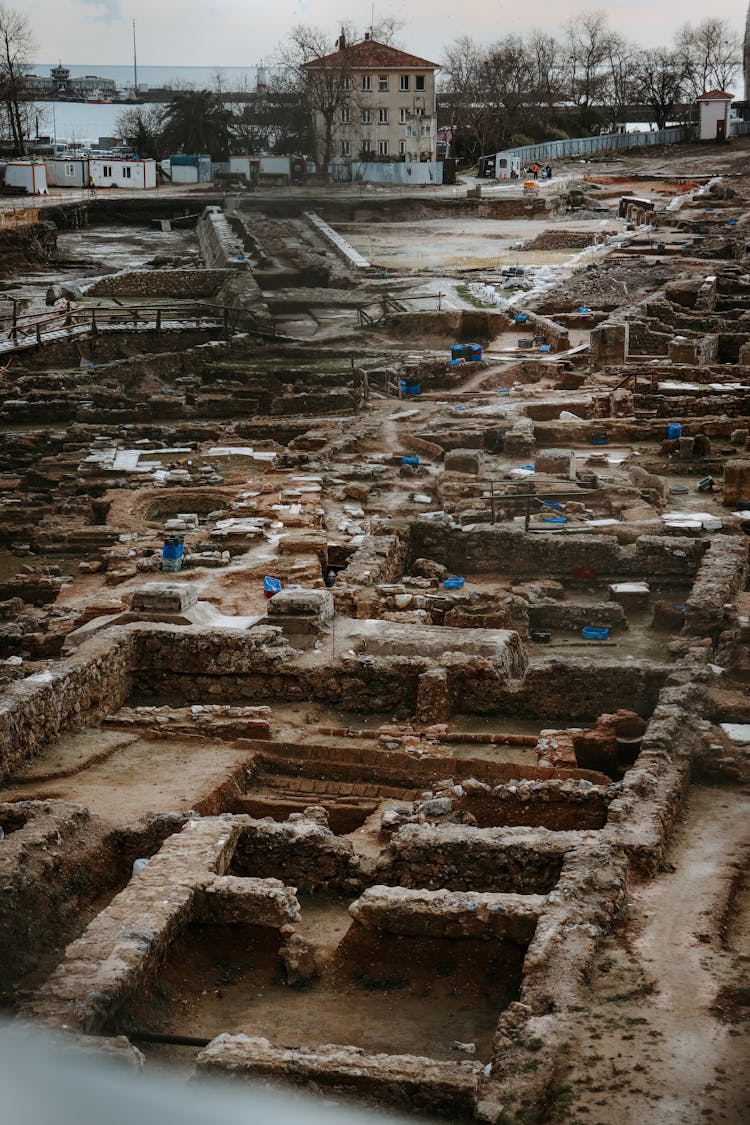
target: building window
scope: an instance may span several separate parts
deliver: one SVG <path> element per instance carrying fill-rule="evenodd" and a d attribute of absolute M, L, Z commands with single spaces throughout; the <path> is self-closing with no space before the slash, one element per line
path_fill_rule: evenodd
<path fill-rule="evenodd" d="M 348 92 L 351 88 L 351 80 L 348 76 L 343 78 L 343 90 Z"/>
<path fill-rule="evenodd" d="M 371 123 L 372 117 L 370 109 L 363 109 L 361 112 L 361 122 L 367 124 Z"/>
<path fill-rule="evenodd" d="M 400 75 L 400 85 L 399 87 L 401 91 L 409 91 L 409 75 Z"/>
<path fill-rule="evenodd" d="M 370 91 L 372 87 L 371 86 L 371 75 L 363 75 L 362 78 L 362 87 L 361 87 L 363 91 Z"/>
<path fill-rule="evenodd" d="M 369 154 L 372 150 L 372 144 L 370 138 L 364 138 L 362 142 L 362 152 L 365 154 Z"/>
<path fill-rule="evenodd" d="M 388 124 L 388 112 L 387 108 L 378 108 L 378 124 Z"/>
<path fill-rule="evenodd" d="M 65 165 L 65 169 L 64 174 L 66 178 L 75 176 L 75 165 L 70 163 Z"/>
<path fill-rule="evenodd" d="M 344 157 L 348 157 L 350 154 L 350 142 L 347 140 L 341 140 L 341 155 Z"/>
<path fill-rule="evenodd" d="M 399 140 L 399 155 L 405 155 L 406 151 L 406 142 L 403 140 Z"/>
<path fill-rule="evenodd" d="M 105 165 L 102 169 L 102 174 L 103 178 L 112 178 L 112 166 Z"/>
<path fill-rule="evenodd" d="M 122 168 L 122 177 L 128 179 L 132 178 L 132 169 L 128 166 Z"/>
<path fill-rule="evenodd" d="M 431 124 L 427 123 L 422 125 L 421 130 L 421 137 L 431 137 Z"/>
<path fill-rule="evenodd" d="M 380 92 L 388 92 L 388 75 L 379 75 L 379 80 L 378 78 Z"/>
<path fill-rule="evenodd" d="M 415 78 L 415 90 L 420 91 L 425 91 L 425 76 L 421 75 L 417 75 Z"/>
<path fill-rule="evenodd" d="M 340 122 L 343 124 L 348 124 L 350 120 L 350 112 L 349 108 L 341 108 L 340 115 Z"/>
<path fill-rule="evenodd" d="M 407 121 L 407 109 L 403 107 L 399 109 L 399 123 L 404 125 Z"/>
<path fill-rule="evenodd" d="M 380 156 L 388 156 L 388 140 L 380 140 L 378 143 L 378 151 Z"/>

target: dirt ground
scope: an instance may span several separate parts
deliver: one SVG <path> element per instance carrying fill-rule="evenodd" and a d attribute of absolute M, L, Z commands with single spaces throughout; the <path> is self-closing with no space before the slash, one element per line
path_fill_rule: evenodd
<path fill-rule="evenodd" d="M 552 1121 L 561 1125 L 644 1125 L 692 1125 L 703 1121 L 733 1125 L 750 1120 L 750 990 L 747 985 L 750 962 L 750 900 L 748 874 L 750 859 L 750 791 L 743 789 L 694 787 L 664 866 L 656 880 L 633 888 L 627 915 L 617 932 L 604 942 L 596 960 L 588 1007 L 576 1016 L 576 1030 L 564 1051 L 566 1064 Z"/>
<path fill-rule="evenodd" d="M 258 927 L 192 926 L 176 944 L 150 995 L 142 998 L 126 1019 L 126 1027 L 208 1039 L 222 1032 L 261 1035 L 286 1046 L 329 1043 L 350 1044 L 372 1050 L 458 1060 L 467 1056 L 452 1046 L 454 1042 L 475 1043 L 474 1059 L 489 1059 L 498 1015 L 518 993 L 523 949 L 512 944 L 474 940 L 420 939 L 378 934 L 351 923 L 346 902 L 321 895 L 301 896 L 303 920 L 296 930 L 314 944 L 320 975 L 307 989 L 287 987 L 278 953 L 280 939 L 275 931 Z"/>

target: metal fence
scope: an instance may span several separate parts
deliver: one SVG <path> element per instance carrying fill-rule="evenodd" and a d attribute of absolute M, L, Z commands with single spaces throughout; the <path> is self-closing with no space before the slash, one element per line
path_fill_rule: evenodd
<path fill-rule="evenodd" d="M 508 158 L 513 157 L 519 158 L 522 163 L 533 161 L 551 161 L 565 157 L 590 154 L 610 150 L 624 150 L 640 147 L 679 143 L 693 139 L 693 129 L 687 125 L 646 132 L 618 133 L 553 141 L 505 150 L 495 155 Z"/>

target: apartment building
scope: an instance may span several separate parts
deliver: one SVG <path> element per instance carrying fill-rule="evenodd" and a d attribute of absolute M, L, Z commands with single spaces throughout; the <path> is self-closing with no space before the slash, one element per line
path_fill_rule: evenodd
<path fill-rule="evenodd" d="M 337 163 L 358 160 L 434 161 L 436 157 L 436 74 L 438 64 L 378 42 L 366 34 L 363 41 L 346 45 L 343 35 L 337 42 L 337 51 L 305 63 L 309 98 L 318 146 L 318 160 Z"/>

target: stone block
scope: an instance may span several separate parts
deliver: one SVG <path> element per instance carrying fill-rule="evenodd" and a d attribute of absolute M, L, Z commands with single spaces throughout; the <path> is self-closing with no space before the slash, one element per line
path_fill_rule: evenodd
<path fill-rule="evenodd" d="M 300 920 L 300 909 L 293 888 L 285 886 L 280 880 L 272 878 L 245 878 L 233 876 L 219 876 L 196 894 L 196 919 L 202 922 L 220 925 L 254 925 L 277 928 Z"/>
<path fill-rule="evenodd" d="M 555 476 L 559 476 L 569 480 L 575 479 L 575 455 L 572 450 L 560 449 L 552 449 L 538 450 L 535 460 L 535 468 L 538 473 L 544 473 Z"/>
<path fill-rule="evenodd" d="M 725 506 L 734 506 L 750 500 L 750 459 L 744 460 L 737 459 L 725 462 L 723 480 L 723 492 L 722 501 Z"/>
<path fill-rule="evenodd" d="M 197 589 L 193 584 L 185 583 L 152 582 L 136 591 L 132 595 L 130 608 L 132 612 L 182 614 L 195 605 L 198 599 Z"/>
<path fill-rule="evenodd" d="M 304 617 L 316 621 L 327 621 L 332 619 L 334 615 L 334 601 L 332 593 L 328 590 L 283 589 L 268 602 L 268 617 L 272 620 L 283 617 Z"/>
<path fill-rule="evenodd" d="M 608 586 L 608 591 L 610 599 L 617 602 L 628 610 L 636 610 L 645 609 L 648 605 L 650 593 L 650 588 L 646 582 L 628 582 L 614 583 Z"/>
<path fill-rule="evenodd" d="M 626 361 L 629 349 L 629 323 L 603 323 L 592 330 L 590 340 L 590 358 L 592 365 L 604 366 L 622 364 Z"/>
<path fill-rule="evenodd" d="M 482 475 L 484 456 L 482 450 L 474 449 L 456 449 L 446 452 L 444 464 L 445 471 L 477 476 Z"/>

